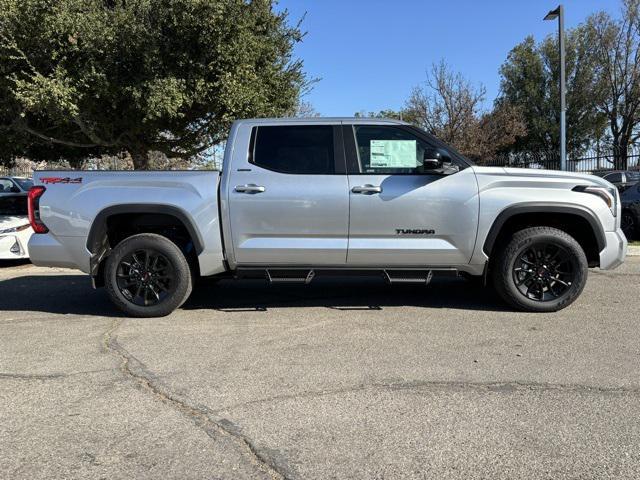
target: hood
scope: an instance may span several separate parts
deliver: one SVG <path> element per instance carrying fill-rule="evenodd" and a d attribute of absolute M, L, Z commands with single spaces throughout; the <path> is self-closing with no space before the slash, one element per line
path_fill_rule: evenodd
<path fill-rule="evenodd" d="M 492 167 L 475 166 L 474 170 L 479 174 L 503 175 L 508 177 L 534 180 L 542 180 L 547 179 L 553 182 L 572 183 L 583 185 L 602 186 L 602 187 L 615 188 L 610 182 L 600 177 L 585 173 L 528 168 Z"/>

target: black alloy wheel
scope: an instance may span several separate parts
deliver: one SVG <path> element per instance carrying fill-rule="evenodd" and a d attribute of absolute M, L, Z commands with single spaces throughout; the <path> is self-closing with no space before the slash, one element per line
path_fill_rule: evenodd
<path fill-rule="evenodd" d="M 583 247 L 568 233 L 556 228 L 545 226 L 523 228 L 515 233 L 496 248 L 496 253 L 489 267 L 493 285 L 501 297 L 512 306 L 520 310 L 532 312 L 554 312 L 565 308 L 578 298 L 585 286 L 588 275 L 588 261 Z"/>
<path fill-rule="evenodd" d="M 526 246 L 518 255 L 513 268 L 513 279 L 518 290 L 527 298 L 535 301 L 546 302 L 559 299 L 569 291 L 575 279 L 575 267 L 572 255 L 559 244 L 544 242 L 540 242 Z"/>
<path fill-rule="evenodd" d="M 133 317 L 161 317 L 169 314 L 184 303 L 192 292 L 192 272 L 188 261 L 181 249 L 170 239 L 160 235 L 151 233 L 142 233 L 127 238 L 118 243 L 106 259 L 104 271 L 104 281 L 106 290 L 111 301 L 124 313 Z"/>
<path fill-rule="evenodd" d="M 171 292 L 175 285 L 174 270 L 173 266 L 169 260 L 159 252 L 149 249 L 139 249 L 123 257 L 118 266 L 116 274 L 118 288 L 124 297 L 135 305 L 142 306 L 151 306 L 161 303 Z"/>

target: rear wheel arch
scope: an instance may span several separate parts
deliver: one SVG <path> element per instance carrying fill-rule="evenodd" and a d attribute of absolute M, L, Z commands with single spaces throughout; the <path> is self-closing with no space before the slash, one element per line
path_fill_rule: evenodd
<path fill-rule="evenodd" d="M 96 216 L 91 226 L 87 239 L 86 247 L 91 253 L 90 272 L 99 286 L 103 285 L 101 273 L 104 267 L 104 262 L 112 248 L 125 239 L 133 235 L 141 233 L 157 233 L 170 239 L 180 247 L 186 255 L 190 255 L 193 260 L 204 250 L 203 241 L 197 229 L 186 213 L 181 209 L 172 205 L 154 204 L 120 204 L 103 209 Z M 193 246 L 192 251 L 187 250 L 189 242 Z M 191 266 L 197 268 L 197 261 L 193 261 Z"/>
<path fill-rule="evenodd" d="M 503 210 L 495 219 L 484 242 L 483 251 L 491 259 L 494 255 L 494 248 L 501 243 L 506 242 L 515 232 L 531 227 L 544 226 L 556 228 L 567 233 L 576 239 L 585 252 L 590 266 L 599 266 L 599 252 L 606 247 L 606 238 L 603 228 L 596 216 L 587 208 L 577 205 L 562 205 L 546 203 L 527 203 L 510 206 Z"/>

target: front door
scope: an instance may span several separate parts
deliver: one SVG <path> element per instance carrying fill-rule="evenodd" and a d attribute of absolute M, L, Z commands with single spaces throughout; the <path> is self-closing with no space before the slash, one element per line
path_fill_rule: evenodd
<path fill-rule="evenodd" d="M 228 187 L 231 233 L 235 263 L 241 266 L 253 265 L 338 266 L 346 264 L 349 199 L 340 126 L 324 125 L 264 125 L 253 126 L 247 160 L 240 160 L 241 155 L 234 153 L 234 161 Z"/>
<path fill-rule="evenodd" d="M 475 244 L 478 223 L 479 203 L 477 179 L 466 162 L 435 140 L 409 127 L 394 125 L 349 125 L 344 127 L 345 146 L 347 150 L 347 167 L 349 172 L 350 211 L 349 242 L 347 264 L 354 266 L 404 266 L 411 267 L 460 265 L 469 263 Z M 426 169 L 427 163 L 443 161 L 442 168 Z"/>

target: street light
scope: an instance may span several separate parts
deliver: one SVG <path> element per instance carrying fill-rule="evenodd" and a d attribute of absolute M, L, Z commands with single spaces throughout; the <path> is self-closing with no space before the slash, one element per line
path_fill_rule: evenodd
<path fill-rule="evenodd" d="M 563 5 L 559 5 L 556 9 L 549 12 L 544 18 L 544 20 L 554 20 L 558 17 L 559 39 L 560 69 L 560 166 L 561 170 L 566 171 L 566 116 L 565 85 L 566 81 L 565 76 L 565 49 L 564 26 L 564 10 Z"/>

